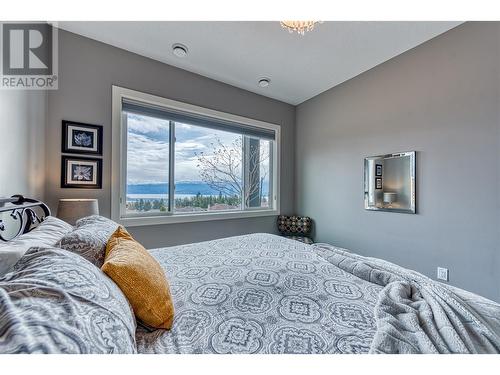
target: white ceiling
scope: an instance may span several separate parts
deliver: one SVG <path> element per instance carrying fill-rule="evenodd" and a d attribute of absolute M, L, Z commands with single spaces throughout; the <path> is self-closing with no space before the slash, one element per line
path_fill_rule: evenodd
<path fill-rule="evenodd" d="M 150 58 L 250 91 L 295 105 L 313 97 L 458 25 L 459 22 L 324 22 L 304 36 L 289 33 L 280 27 L 279 22 L 195 22 L 166 22 L 59 22 L 60 28 L 125 49 Z M 182 59 L 173 55 L 171 45 L 180 42 L 189 48 L 189 55 Z M 262 77 L 271 78 L 271 84 L 265 88 L 258 87 L 257 81 Z"/>

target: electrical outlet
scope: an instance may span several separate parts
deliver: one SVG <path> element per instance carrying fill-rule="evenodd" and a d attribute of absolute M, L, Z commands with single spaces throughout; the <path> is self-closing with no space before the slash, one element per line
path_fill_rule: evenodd
<path fill-rule="evenodd" d="M 445 281 L 449 281 L 449 270 L 446 268 L 438 267 L 437 270 L 437 279 Z"/>

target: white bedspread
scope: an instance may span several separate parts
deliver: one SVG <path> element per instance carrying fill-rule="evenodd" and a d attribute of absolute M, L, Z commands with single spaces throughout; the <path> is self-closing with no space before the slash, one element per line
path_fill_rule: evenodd
<path fill-rule="evenodd" d="M 317 244 L 312 246 L 268 234 L 254 234 L 206 242 L 153 250 L 151 252 L 164 268 L 171 285 L 176 314 L 172 331 L 149 331 L 139 326 L 136 336 L 139 353 L 415 353 L 500 353 L 500 305 L 478 296 L 434 281 L 418 273 L 379 259 L 362 257 L 329 245 Z"/>
<path fill-rule="evenodd" d="M 327 260 L 345 271 L 362 279 L 385 287 L 380 293 L 374 311 L 377 327 L 370 349 L 370 353 L 500 353 L 500 305 L 477 295 L 439 283 L 421 274 L 379 259 L 359 256 L 329 245 L 319 244 L 314 247 L 324 250 L 322 256 Z"/>
<path fill-rule="evenodd" d="M 311 245 L 268 234 L 254 234 L 155 250 L 150 251 L 163 267 L 170 283 L 175 309 L 175 317 L 172 329 L 168 331 L 158 330 L 150 332 L 139 326 L 136 336 L 139 353 L 285 353 L 308 354 L 335 353 L 367 353 L 375 333 L 374 307 L 381 286 L 361 279 L 338 268 L 316 254 L 316 250 Z"/>

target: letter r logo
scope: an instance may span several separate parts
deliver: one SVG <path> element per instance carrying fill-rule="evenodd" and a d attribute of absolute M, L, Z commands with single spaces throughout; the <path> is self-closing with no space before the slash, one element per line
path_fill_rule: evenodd
<path fill-rule="evenodd" d="M 52 75 L 52 29 L 51 25 L 39 23 L 4 23 L 2 30 L 2 52 L 3 58 L 2 62 L 4 75 Z"/>

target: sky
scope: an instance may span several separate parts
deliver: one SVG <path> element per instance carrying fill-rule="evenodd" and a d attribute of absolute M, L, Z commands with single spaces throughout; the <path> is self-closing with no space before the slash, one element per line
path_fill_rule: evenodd
<path fill-rule="evenodd" d="M 128 173 L 127 184 L 164 183 L 168 182 L 168 155 L 169 125 L 168 121 L 134 114 L 128 114 L 127 124 L 128 128 L 128 148 L 127 152 Z M 176 123 L 176 163 L 175 178 L 176 182 L 201 181 L 198 171 L 195 152 L 208 154 L 212 151 L 210 144 L 218 137 L 225 144 L 231 144 L 240 135 L 189 125 Z"/>

